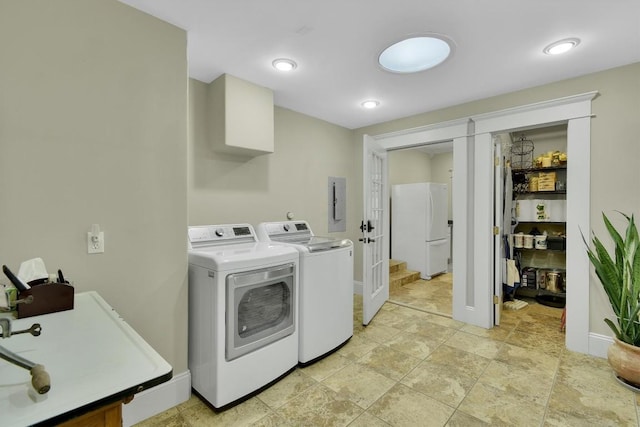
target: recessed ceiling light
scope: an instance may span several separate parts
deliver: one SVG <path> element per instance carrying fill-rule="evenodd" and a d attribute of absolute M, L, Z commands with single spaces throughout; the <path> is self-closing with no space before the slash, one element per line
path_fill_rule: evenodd
<path fill-rule="evenodd" d="M 285 71 L 285 72 L 294 70 L 297 66 L 296 62 L 290 59 L 282 58 L 281 58 L 274 60 L 272 63 L 273 67 L 280 71 Z"/>
<path fill-rule="evenodd" d="M 551 44 L 544 48 L 543 51 L 546 54 L 552 55 L 556 55 L 564 53 L 568 51 L 577 46 L 580 42 L 580 40 L 576 38 L 570 38 L 568 39 L 564 39 Z"/>
<path fill-rule="evenodd" d="M 440 64 L 450 56 L 453 44 L 450 40 L 443 36 L 439 35 L 426 35 L 424 36 L 411 37 L 400 41 L 386 48 L 379 56 L 378 61 L 382 68 L 388 71 L 399 73 L 414 73 L 432 68 Z"/>
<path fill-rule="evenodd" d="M 380 102 L 376 100 L 368 100 L 361 103 L 361 106 L 367 109 L 372 109 L 377 107 L 378 105 L 379 107 Z"/>

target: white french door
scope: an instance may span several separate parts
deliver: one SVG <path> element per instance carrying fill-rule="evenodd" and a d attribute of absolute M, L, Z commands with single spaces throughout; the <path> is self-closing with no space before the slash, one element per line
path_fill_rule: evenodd
<path fill-rule="evenodd" d="M 363 161 L 364 213 L 361 228 L 363 235 L 361 241 L 363 245 L 363 325 L 368 325 L 371 320 L 389 297 L 389 264 L 388 215 L 387 151 L 379 143 L 366 134 L 364 138 Z"/>

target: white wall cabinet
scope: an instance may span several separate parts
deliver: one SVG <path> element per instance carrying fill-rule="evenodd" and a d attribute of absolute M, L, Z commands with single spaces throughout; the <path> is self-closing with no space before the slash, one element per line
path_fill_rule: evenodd
<path fill-rule="evenodd" d="M 209 136 L 215 151 L 231 154 L 247 156 L 257 156 L 274 152 L 274 118 L 273 91 L 227 74 L 223 74 L 210 83 L 208 90 Z"/>

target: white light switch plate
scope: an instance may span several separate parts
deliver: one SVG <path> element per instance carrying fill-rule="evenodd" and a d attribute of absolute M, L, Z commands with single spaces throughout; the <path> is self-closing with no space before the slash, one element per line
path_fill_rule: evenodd
<path fill-rule="evenodd" d="M 98 236 L 98 240 L 95 244 L 92 240 L 92 233 L 88 231 L 87 235 L 88 251 L 89 254 L 100 253 L 104 253 L 105 249 L 104 248 L 104 232 L 99 232 Z"/>

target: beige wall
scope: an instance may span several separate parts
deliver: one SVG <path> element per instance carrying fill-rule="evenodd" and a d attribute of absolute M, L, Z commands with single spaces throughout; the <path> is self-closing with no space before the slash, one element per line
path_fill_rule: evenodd
<path fill-rule="evenodd" d="M 174 367 L 174 374 L 187 370 L 187 270 L 185 228 L 187 223 L 186 192 L 187 83 L 186 35 L 183 31 L 115 1 L 93 0 L 61 0 L 53 1 L 4 1 L 0 7 L 0 50 L 2 61 L 0 80 L 0 262 L 17 270 L 23 260 L 41 256 L 52 273 L 61 268 L 74 283 L 77 292 L 96 290 Z M 87 233 L 92 223 L 99 223 L 105 233 L 105 254 L 87 255 Z"/>
<path fill-rule="evenodd" d="M 614 210 L 640 215 L 640 195 L 635 184 L 640 181 L 640 170 L 636 165 L 640 156 L 637 127 L 640 110 L 640 62 L 626 66 L 521 91 L 511 93 L 355 130 L 353 153 L 362 153 L 362 134 L 374 135 L 416 127 L 503 109 L 598 90 L 599 96 L 592 102 L 591 151 L 591 227 L 597 234 L 604 236 L 606 232 L 602 224 L 601 211 L 613 214 Z M 609 313 L 606 298 L 593 274 L 590 283 L 590 331 L 610 335 L 609 331 L 601 319 Z M 356 251 L 356 262 L 361 262 L 361 251 Z M 358 187 L 362 187 L 362 182 L 357 182 Z M 361 204 L 356 208 L 361 210 Z"/>
<path fill-rule="evenodd" d="M 413 149 L 409 150 L 401 150 L 388 152 L 388 179 L 390 185 L 415 183 L 420 182 L 430 182 L 432 178 L 432 162 L 431 158 L 427 153 Z"/>
<path fill-rule="evenodd" d="M 293 212 L 296 219 L 305 220 L 309 222 L 315 234 L 326 235 L 328 227 L 328 176 L 345 177 L 347 186 L 347 228 L 357 230 L 360 214 L 355 210 L 356 198 L 361 197 L 362 191 L 355 185 L 354 172 L 361 163 L 360 158 L 352 158 L 352 131 L 284 108 L 275 107 L 275 153 L 253 157 L 243 157 L 215 152 L 207 136 L 207 119 L 206 84 L 195 80 L 190 80 L 190 124 L 188 181 L 189 195 L 189 224 L 249 223 L 254 225 L 264 221 L 286 221 L 286 212 Z M 347 233 L 331 233 L 337 237 L 352 237 Z"/>

